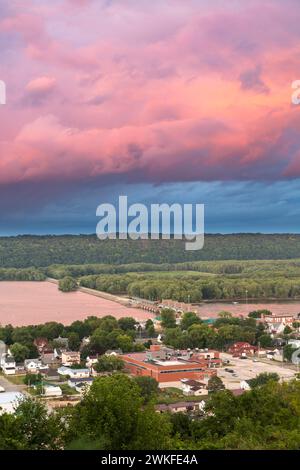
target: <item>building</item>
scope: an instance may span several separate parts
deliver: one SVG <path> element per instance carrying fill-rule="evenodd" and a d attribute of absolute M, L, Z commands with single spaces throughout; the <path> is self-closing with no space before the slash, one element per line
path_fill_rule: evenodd
<path fill-rule="evenodd" d="M 35 345 L 37 349 L 40 354 L 49 348 L 49 343 L 47 339 L 48 338 L 39 337 L 34 339 L 34 345 Z"/>
<path fill-rule="evenodd" d="M 78 351 L 69 351 L 65 352 L 62 352 L 61 361 L 63 366 L 67 366 L 66 367 L 78 364 L 80 364 L 80 352 Z"/>
<path fill-rule="evenodd" d="M 183 393 L 188 396 L 197 396 L 206 395 L 208 394 L 207 385 L 206 383 L 197 381 L 192 379 L 181 379 Z"/>
<path fill-rule="evenodd" d="M 16 372 L 16 364 L 15 359 L 7 354 L 3 354 L 1 358 L 1 366 L 2 370 L 5 375 L 14 375 Z"/>
<path fill-rule="evenodd" d="M 90 376 L 90 370 L 86 368 L 80 369 L 73 369 L 68 367 L 62 366 L 57 371 L 60 376 L 64 376 L 66 377 L 79 379 L 77 378 L 86 378 Z"/>
<path fill-rule="evenodd" d="M 5 341 L 0 340 L 0 363 L 1 365 L 1 360 L 2 356 L 6 354 L 7 352 L 7 347 L 5 343 L 3 342 Z"/>
<path fill-rule="evenodd" d="M 251 390 L 251 387 L 248 380 L 242 380 L 240 383 L 240 389 L 244 391 L 248 391 Z"/>
<path fill-rule="evenodd" d="M 160 383 L 167 382 L 175 382 L 185 378 L 188 379 L 201 380 L 217 374 L 216 367 L 220 366 L 222 362 L 217 351 L 200 350 L 189 351 L 175 351 L 169 348 L 162 347 L 159 345 L 152 345 L 149 351 L 137 353 L 125 354 L 120 356 L 125 363 L 125 367 L 132 375 L 139 376 L 148 376 L 152 377 Z"/>
<path fill-rule="evenodd" d="M 78 393 L 82 393 L 86 390 L 89 389 L 92 384 L 94 379 L 92 377 L 88 377 L 86 378 L 71 378 L 68 380 L 68 384 L 70 387 L 75 389 Z"/>
<path fill-rule="evenodd" d="M 45 380 L 50 381 L 57 381 L 60 379 L 60 375 L 58 373 L 56 369 L 49 368 L 44 371 L 41 371 L 43 376 Z"/>
<path fill-rule="evenodd" d="M 274 314 L 270 315 L 262 315 L 261 320 L 267 323 L 282 323 L 285 325 L 293 326 L 291 325 L 297 320 L 297 316 L 293 314 L 288 314 L 280 313 Z"/>
<path fill-rule="evenodd" d="M 60 387 L 59 386 L 49 385 L 45 385 L 43 388 L 44 393 L 42 394 L 46 397 L 58 397 L 62 396 L 62 391 Z"/>
<path fill-rule="evenodd" d="M 289 341 L 288 339 L 288 344 L 296 348 L 300 348 L 300 340 L 298 339 L 290 339 Z"/>
<path fill-rule="evenodd" d="M 58 368 L 61 364 L 61 359 L 57 358 L 54 354 L 54 352 L 50 352 L 52 353 L 43 353 L 41 357 L 42 364 L 47 366 L 50 368 L 54 369 Z"/>
<path fill-rule="evenodd" d="M 46 371 L 48 368 L 48 366 L 43 364 L 40 359 L 26 359 L 24 362 L 24 367 L 27 372 L 32 373 L 38 373 L 42 371 Z"/>
<path fill-rule="evenodd" d="M 198 402 L 184 402 L 184 401 L 171 404 L 159 404 L 154 407 L 156 411 L 161 413 L 166 412 L 170 412 L 174 413 L 179 412 L 200 412 L 204 413 L 205 407 L 205 402 L 206 401 L 202 400 Z"/>
<path fill-rule="evenodd" d="M 273 360 L 276 361 L 283 362 L 284 358 L 283 357 L 283 350 L 277 349 L 273 349 L 275 350 L 268 350 L 266 355 L 267 359 Z"/>
<path fill-rule="evenodd" d="M 256 353 L 257 347 L 251 345 L 247 342 L 236 342 L 228 348 L 228 352 L 234 357 L 243 357 L 252 356 Z"/>
<path fill-rule="evenodd" d="M 22 393 L 18 392 L 5 392 L 0 394 L 0 414 L 6 413 L 10 413 L 10 414 L 15 412 L 15 409 L 20 401 L 24 399 L 24 395 Z"/>

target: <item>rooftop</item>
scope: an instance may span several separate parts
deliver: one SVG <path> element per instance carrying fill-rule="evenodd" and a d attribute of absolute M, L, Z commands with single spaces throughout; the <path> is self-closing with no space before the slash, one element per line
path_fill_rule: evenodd
<path fill-rule="evenodd" d="M 8 403 L 12 403 L 24 398 L 24 396 L 22 393 L 18 392 L 3 392 L 5 393 L 0 393 L 0 406 Z"/>

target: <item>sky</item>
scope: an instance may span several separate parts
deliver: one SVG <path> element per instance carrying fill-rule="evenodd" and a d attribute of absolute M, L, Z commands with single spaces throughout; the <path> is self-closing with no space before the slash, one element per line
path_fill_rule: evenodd
<path fill-rule="evenodd" d="M 300 106 L 291 104 L 292 82 L 300 78 L 300 0 L 94 0 L 0 0 L 0 79 L 7 83 L 6 105 L 0 105 L 0 235 L 31 233 L 94 233 L 97 225 L 96 209 L 99 204 L 117 201 L 119 195 L 128 195 L 130 203 L 196 203 L 205 205 L 205 230 L 210 233 L 253 232 L 300 232 Z"/>

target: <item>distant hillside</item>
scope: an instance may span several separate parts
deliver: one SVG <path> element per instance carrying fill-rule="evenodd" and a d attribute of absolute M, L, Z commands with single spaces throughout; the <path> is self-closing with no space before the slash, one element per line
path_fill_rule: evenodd
<path fill-rule="evenodd" d="M 218 235 L 206 235 L 204 249 L 197 251 L 185 251 L 184 242 L 176 240 L 111 240 L 99 241 L 95 235 L 63 236 L 30 236 L 4 237 L 0 238 L 0 267 L 19 267 L 19 268 L 48 266 L 54 264 L 90 264 L 97 263 L 118 264 L 141 263 L 173 263 L 189 261 L 240 259 L 288 259 L 300 257 L 300 235 L 286 234 L 279 235 L 249 234 L 240 234 Z"/>

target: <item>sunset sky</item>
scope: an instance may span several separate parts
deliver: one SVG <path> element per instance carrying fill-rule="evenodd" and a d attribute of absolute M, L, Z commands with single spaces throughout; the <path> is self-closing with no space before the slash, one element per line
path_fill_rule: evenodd
<path fill-rule="evenodd" d="M 292 82 L 300 78 L 300 0 L 4 0 L 0 1 L 0 77 L 7 85 L 7 104 L 0 107 L 0 234 L 33 233 L 92 233 L 97 225 L 96 208 L 100 203 L 115 202 L 119 194 L 127 194 L 130 202 L 190 202 L 206 204 L 206 232 L 300 232 L 300 106 L 291 105 Z"/>

